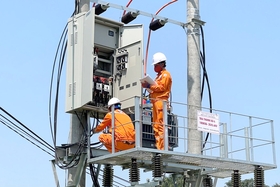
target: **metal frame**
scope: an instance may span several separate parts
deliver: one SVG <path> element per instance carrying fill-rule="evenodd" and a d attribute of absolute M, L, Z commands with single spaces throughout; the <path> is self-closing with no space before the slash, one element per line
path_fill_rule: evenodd
<path fill-rule="evenodd" d="M 187 23 L 180 22 L 166 17 L 164 17 L 160 16 L 146 12 L 134 9 L 124 6 L 123 6 L 116 4 L 111 3 L 100 0 L 90 0 L 90 2 L 108 6 L 108 7 L 112 7 L 117 9 L 129 11 L 134 12 L 140 15 L 142 15 L 144 16 L 158 19 L 163 20 L 167 23 L 170 23 L 175 24 L 180 26 L 185 27 L 189 24 Z M 204 25 L 204 22 L 203 23 Z"/>
<path fill-rule="evenodd" d="M 202 170 L 202 175 L 210 175 L 214 177 L 223 178 L 230 177 L 233 170 L 238 170 L 242 174 L 253 173 L 256 166 L 260 165 L 265 170 L 275 169 L 277 165 L 255 162 L 250 162 L 242 160 L 223 158 L 212 157 L 203 155 L 197 155 L 186 153 L 182 153 L 171 151 L 164 151 L 146 148 L 135 148 L 123 151 L 112 154 L 107 154 L 102 156 L 89 159 L 88 163 L 100 164 L 104 164 L 119 165 L 128 168 L 132 158 L 136 158 L 139 163 L 140 168 L 144 168 L 149 170 L 152 169 L 151 161 L 156 152 L 162 154 L 164 171 L 167 173 L 183 173 L 187 170 Z"/>

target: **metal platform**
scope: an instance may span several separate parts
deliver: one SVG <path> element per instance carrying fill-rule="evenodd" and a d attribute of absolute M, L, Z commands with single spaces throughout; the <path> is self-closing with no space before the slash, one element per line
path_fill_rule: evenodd
<path fill-rule="evenodd" d="M 154 149 L 146 148 L 134 148 L 127 150 L 111 154 L 104 150 L 99 150 L 93 149 L 91 150 L 94 157 L 88 160 L 88 163 L 101 164 L 108 164 L 120 166 L 124 168 L 128 168 L 131 162 L 131 158 L 136 158 L 138 162 L 138 167 L 142 168 L 146 171 L 152 170 L 152 159 L 155 154 L 159 152 L 162 156 L 163 162 L 163 171 L 166 173 L 183 173 L 188 170 L 201 170 L 202 174 L 209 175 L 214 177 L 223 178 L 231 177 L 233 170 L 239 170 L 239 173 L 242 174 L 253 173 L 256 166 L 262 166 L 264 170 L 275 169 L 277 165 L 261 163 L 253 162 L 248 162 L 241 160 L 237 160 L 225 158 L 209 156 L 201 155 L 196 155 L 187 153 L 183 153 L 171 151 L 163 151 Z"/>
<path fill-rule="evenodd" d="M 274 133 L 272 120 L 224 111 L 211 109 L 216 114 L 220 116 L 219 127 L 219 134 L 210 134 L 207 140 L 207 132 L 203 132 L 204 146 L 202 150 L 203 154 L 191 154 L 187 152 L 187 148 L 193 145 L 188 145 L 189 139 L 187 133 L 190 129 L 188 125 L 188 116 L 176 114 L 176 122 L 172 125 L 178 129 L 176 136 L 172 136 L 176 143 L 175 151 L 168 151 L 169 147 L 165 147 L 165 150 L 158 150 L 154 148 L 147 148 L 143 142 L 147 137 L 150 141 L 154 142 L 153 132 L 139 127 L 147 121 L 142 120 L 143 114 L 136 106 L 134 112 L 135 116 L 134 120 L 136 133 L 135 144 L 135 148 L 111 154 L 107 150 L 91 149 L 93 157 L 88 159 L 88 163 L 101 164 L 110 164 L 114 166 L 120 166 L 124 169 L 130 168 L 131 162 L 131 158 L 136 158 L 138 163 L 138 167 L 147 171 L 152 171 L 154 167 L 152 161 L 156 153 L 162 154 L 163 168 L 163 173 L 169 173 L 184 174 L 188 171 L 192 171 L 199 170 L 201 175 L 207 175 L 218 178 L 224 178 L 231 177 L 234 170 L 238 170 L 240 175 L 245 174 L 254 173 L 257 166 L 261 166 L 263 170 L 269 170 L 277 168 L 276 161 Z M 176 108 L 188 109 L 188 105 L 181 103 L 177 103 L 173 102 L 173 107 Z M 167 124 L 165 128 L 170 127 L 167 119 Z M 135 105 L 139 106 L 139 100 Z M 163 112 L 167 115 L 167 109 Z M 264 151 L 266 154 L 265 158 L 263 155 Z M 170 138 L 169 140 L 164 142 L 170 142 Z"/>

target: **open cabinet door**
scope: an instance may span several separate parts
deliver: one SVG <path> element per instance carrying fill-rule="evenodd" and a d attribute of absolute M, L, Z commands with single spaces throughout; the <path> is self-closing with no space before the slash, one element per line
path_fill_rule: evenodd
<path fill-rule="evenodd" d="M 66 82 L 66 112 L 73 112 L 77 110 L 92 100 L 93 59 L 93 55 L 94 39 L 93 35 L 94 27 L 94 20 L 95 16 L 94 9 L 93 9 L 88 12 L 79 14 L 69 19 L 68 24 L 68 31 L 67 54 Z"/>
<path fill-rule="evenodd" d="M 142 92 L 142 88 L 139 80 L 143 77 L 143 25 L 130 25 L 121 27 L 120 32 L 120 47 L 116 49 L 114 60 L 114 79 L 113 88 L 114 96 L 118 98 L 122 101 L 122 109 L 126 109 L 134 106 L 134 96 L 141 96 Z"/>

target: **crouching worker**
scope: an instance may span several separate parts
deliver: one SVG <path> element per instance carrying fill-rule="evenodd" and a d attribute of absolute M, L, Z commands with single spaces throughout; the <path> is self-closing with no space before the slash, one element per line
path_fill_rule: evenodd
<path fill-rule="evenodd" d="M 117 98 L 113 98 L 109 100 L 108 105 L 109 112 L 106 114 L 103 120 L 97 127 L 92 130 L 94 134 L 95 133 L 101 132 L 103 130 L 107 127 L 109 127 L 109 133 L 105 134 L 105 133 L 100 134 L 99 139 L 100 142 L 107 148 L 110 153 L 112 153 L 112 118 L 113 116 L 111 110 L 112 112 L 112 107 L 114 107 L 114 127 L 115 129 L 114 134 L 115 152 L 116 152 L 129 149 L 134 148 L 135 140 L 135 133 L 134 126 L 130 117 L 125 113 L 121 110 L 121 104 L 119 99 Z"/>

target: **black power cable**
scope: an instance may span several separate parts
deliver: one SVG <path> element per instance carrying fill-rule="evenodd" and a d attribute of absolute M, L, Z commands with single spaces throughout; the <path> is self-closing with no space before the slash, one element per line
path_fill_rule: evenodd
<path fill-rule="evenodd" d="M 38 142 L 47 148 L 52 151 L 54 151 L 54 147 L 53 147 L 48 143 L 36 134 L 21 122 L 12 115 L 5 110 L 1 107 L 0 108 L 1 112 L 2 111 L 16 122 L 22 126 L 24 128 L 32 134 L 29 134 L 29 133 L 25 131 L 17 125 L 3 115 L 0 115 L 1 116 L 6 120 L 13 124 L 16 128 L 21 130 L 23 132 L 30 137 L 31 137 Z"/>
<path fill-rule="evenodd" d="M 19 135 L 23 138 L 25 139 L 40 149 L 53 157 L 55 157 L 54 155 L 42 147 L 35 143 L 35 142 L 28 138 L 24 135 L 19 132 L 19 131 L 12 127 L 12 125 L 8 123 L 4 120 L 0 119 L 0 123 L 4 124 L 6 126 L 13 131 Z M 46 145 L 42 144 L 42 145 L 46 147 Z M 32 137 L 33 139 L 35 138 L 33 137 Z"/>
<path fill-rule="evenodd" d="M 202 84 L 201 89 L 201 99 L 203 98 L 204 86 L 206 80 L 208 91 L 209 103 L 210 107 L 210 111 L 212 114 L 212 99 L 210 85 L 208 76 L 206 68 L 206 62 L 205 51 L 205 47 L 204 36 L 203 27 L 200 25 L 201 34 L 202 38 L 202 53 L 200 50 L 200 62 L 203 72 Z M 206 137 L 202 146 L 202 150 L 204 148 L 208 139 L 209 135 L 209 133 L 207 133 Z M 183 28 L 187 36 L 187 32 L 184 26 Z"/>
<path fill-rule="evenodd" d="M 0 110 L 2 110 L 8 117 L 5 116 L 1 114 L 0 115 L 0 123 L 1 123 L 19 135 L 23 138 L 30 142 L 30 143 L 34 145 L 51 156 L 54 157 L 56 156 L 54 154 L 55 150 L 52 146 L 50 149 L 50 145 L 41 138 L 36 134 L 28 128 L 21 122 L 12 115 L 2 108 L 0 106 Z M 96 176 L 95 177 L 95 181 L 93 180 L 95 187 L 100 187 L 98 181 L 97 176 Z M 7 118 L 9 117 L 11 118 L 21 125 L 24 127 L 22 128 L 18 126 L 20 125 L 17 125 L 10 119 Z M 78 162 L 72 162 L 72 166 L 74 166 L 78 164 Z M 24 128 L 31 132 L 33 134 L 28 133 L 26 130 L 22 129 Z M 42 146 L 39 145 L 35 143 L 35 141 L 39 142 Z M 91 144 L 91 145 L 95 145 L 101 142 L 99 142 Z M 116 181 L 113 182 L 117 183 L 115 184 L 122 185 Z M 67 145 L 69 146 L 65 146 L 65 148 L 69 148 L 71 146 Z M 128 182 L 123 179 L 122 178 L 123 181 Z M 102 172 L 103 172 L 103 170 L 99 170 Z M 96 172 L 95 170 L 95 176 L 96 174 Z M 49 150 L 49 151 L 47 150 L 48 148 Z M 116 186 L 118 185 L 113 185 Z"/>
<path fill-rule="evenodd" d="M 54 146 L 56 147 L 56 142 L 57 124 L 57 118 L 58 100 L 59 86 L 60 82 L 60 78 L 62 70 L 64 60 L 66 52 L 67 46 L 67 39 L 66 41 L 67 33 L 67 24 L 66 24 L 61 35 L 57 48 L 55 55 L 51 77 L 50 85 L 49 102 L 49 118 L 51 133 L 53 141 Z M 52 110 L 51 112 L 52 106 L 52 91 L 53 85 L 54 73 L 58 56 L 59 50 L 60 52 L 59 62 L 58 69 L 57 81 L 56 90 L 56 94 L 54 111 L 54 115 L 53 124 L 52 123 Z M 75 0 L 75 8 L 71 16 L 71 17 L 78 13 L 77 11 L 79 7 L 78 8 L 79 1 L 77 0 Z M 51 127 L 54 126 L 54 128 Z"/>
<path fill-rule="evenodd" d="M 56 67 L 56 61 L 58 53 L 61 43 L 63 39 L 63 36 L 66 35 L 67 31 L 67 25 L 65 26 L 60 39 L 55 56 L 55 60 L 54 60 L 52 72 L 51 79 L 50 87 L 49 100 L 49 118 L 51 133 L 54 145 L 56 145 L 56 138 L 55 140 L 56 132 L 56 127 L 53 131 L 52 124 L 51 106 L 52 96 L 52 91 L 54 75 L 55 65 Z M 55 127 L 57 121 L 57 118 L 56 111 L 54 111 L 55 115 L 54 120 L 54 127 Z"/>
<path fill-rule="evenodd" d="M 200 26 L 202 37 L 202 44 L 203 52 L 200 52 L 200 58 L 201 64 L 203 71 L 202 89 L 201 94 L 201 98 L 203 97 L 204 83 L 205 79 L 206 79 L 208 91 L 209 97 L 210 112 L 212 112 L 212 98 L 211 94 L 210 85 L 207 72 L 206 67 L 205 50 L 204 34 L 202 26 Z"/>
<path fill-rule="evenodd" d="M 212 113 L 212 98 L 211 94 L 210 85 L 207 72 L 206 70 L 206 66 L 205 51 L 205 47 L 204 36 L 203 27 L 200 25 L 201 34 L 202 38 L 202 44 L 203 52 L 200 52 L 200 58 L 201 64 L 203 71 L 202 89 L 201 94 L 201 98 L 203 97 L 204 83 L 205 79 L 207 83 L 209 101 L 210 109 L 210 113 Z M 204 148 L 207 142 L 209 136 L 209 132 L 208 132 L 205 139 L 203 144 L 202 149 Z"/>

